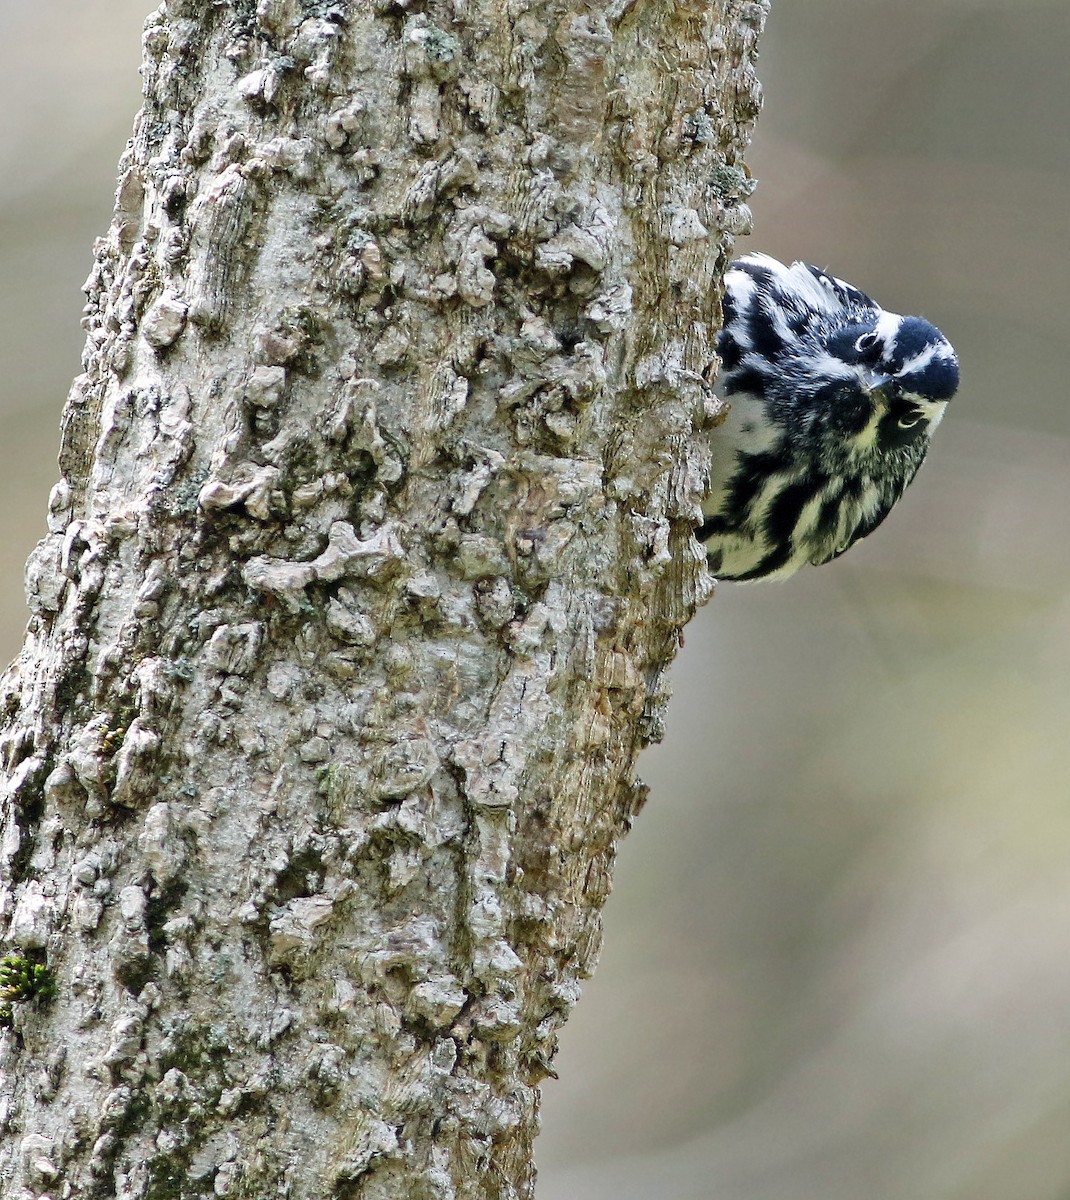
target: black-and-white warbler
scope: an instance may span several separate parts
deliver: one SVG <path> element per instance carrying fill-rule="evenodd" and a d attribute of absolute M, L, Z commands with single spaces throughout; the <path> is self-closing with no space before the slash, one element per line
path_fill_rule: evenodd
<path fill-rule="evenodd" d="M 797 261 L 788 267 L 766 255 L 752 254 L 733 263 L 725 276 L 724 325 L 717 344 L 722 363 L 719 390 L 732 406 L 728 417 L 712 434 L 711 491 L 702 507 L 706 518 L 697 534 L 707 547 L 711 569 L 719 578 L 742 581 L 789 576 L 806 563 L 821 564 L 839 555 L 878 526 L 900 498 L 923 461 L 932 435 L 959 383 L 955 351 L 938 329 L 923 319 L 886 312 L 861 291 L 815 267 Z"/>

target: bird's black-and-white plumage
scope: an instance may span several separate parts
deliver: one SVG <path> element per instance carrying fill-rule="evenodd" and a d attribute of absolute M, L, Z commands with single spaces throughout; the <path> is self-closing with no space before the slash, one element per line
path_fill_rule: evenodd
<path fill-rule="evenodd" d="M 839 555 L 881 523 L 917 472 L 959 379 L 957 358 L 948 340 L 929 321 L 883 311 L 867 294 L 813 266 L 798 262 L 786 266 L 766 255 L 752 254 L 733 263 L 725 277 L 724 324 L 717 346 L 722 362 L 719 390 L 731 405 L 728 418 L 712 432 L 711 490 L 703 506 L 705 521 L 699 530 L 716 576 L 739 581 L 786 577 L 807 563 L 821 564 Z"/>

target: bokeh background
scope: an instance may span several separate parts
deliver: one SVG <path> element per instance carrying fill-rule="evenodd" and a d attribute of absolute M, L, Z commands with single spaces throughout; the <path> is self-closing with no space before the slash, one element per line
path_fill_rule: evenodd
<path fill-rule="evenodd" d="M 1070 432 L 1066 368 L 1070 301 L 1070 5 L 1063 0 L 775 0 L 759 66 L 767 98 L 751 155 L 756 235 L 740 247 L 823 264 L 899 312 L 918 312 L 940 325 L 960 350 L 964 381 L 920 477 L 888 524 L 842 561 L 778 585 L 724 586 L 691 626 L 675 667 L 667 738 L 641 764 L 652 797 L 621 855 L 601 966 L 564 1033 L 540 1144 L 540 1200 L 1068 1200 L 1070 1192 Z M 21 565 L 42 529 L 62 403 L 80 356 L 79 309 L 93 238 L 108 226 L 116 164 L 137 106 L 140 27 L 152 0 L 0 0 L 5 64 L 0 90 L 0 656 L 14 655 L 22 632 Z"/>

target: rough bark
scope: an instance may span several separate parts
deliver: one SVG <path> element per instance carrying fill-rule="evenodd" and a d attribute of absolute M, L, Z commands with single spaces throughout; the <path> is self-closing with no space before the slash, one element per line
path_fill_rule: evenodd
<path fill-rule="evenodd" d="M 615 847 L 642 802 L 635 755 L 660 726 L 662 672 L 709 581 L 691 531 L 703 482 L 720 274 L 747 215 L 741 154 L 759 101 L 750 61 L 767 5 L 726 0 L 436 0 L 168 0 L 145 26 L 144 105 L 122 166 L 115 216 L 88 284 L 86 367 L 68 398 L 48 532 L 28 564 L 29 634 L 5 682 L 0 917 L 6 940 L 0 1043 L 0 1189 L 5 1197 L 530 1197 L 539 1082 L 551 1069 L 556 1033 L 595 962 Z"/>

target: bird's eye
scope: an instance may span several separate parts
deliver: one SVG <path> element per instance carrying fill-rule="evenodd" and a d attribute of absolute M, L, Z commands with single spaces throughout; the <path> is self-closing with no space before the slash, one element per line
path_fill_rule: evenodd
<path fill-rule="evenodd" d="M 912 411 L 899 418 L 898 423 L 899 427 L 905 429 L 911 428 L 917 425 L 923 418 L 923 414 L 916 411 Z"/>
<path fill-rule="evenodd" d="M 870 332 L 860 335 L 855 343 L 855 350 L 860 354 L 866 354 L 876 349 L 879 343 L 879 339 L 875 333 Z"/>

